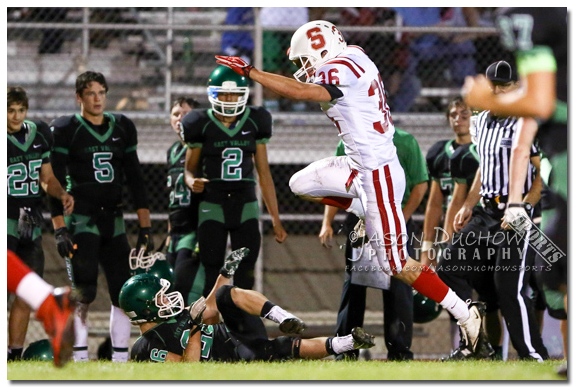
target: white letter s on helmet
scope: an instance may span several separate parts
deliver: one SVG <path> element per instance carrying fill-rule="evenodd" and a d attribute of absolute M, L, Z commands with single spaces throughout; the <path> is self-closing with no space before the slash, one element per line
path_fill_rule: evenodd
<path fill-rule="evenodd" d="M 341 33 L 336 26 L 329 22 L 321 20 L 316 20 L 305 24 L 298 28 L 292 37 L 290 48 L 288 52 L 289 59 L 300 69 L 293 75 L 297 80 L 303 82 L 313 82 L 315 70 L 322 64 L 338 55 L 347 48 L 347 44 Z"/>

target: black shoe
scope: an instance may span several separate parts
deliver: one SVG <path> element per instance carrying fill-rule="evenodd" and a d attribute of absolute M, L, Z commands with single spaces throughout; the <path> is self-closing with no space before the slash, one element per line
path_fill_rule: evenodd
<path fill-rule="evenodd" d="M 280 323 L 279 328 L 281 332 L 288 334 L 300 334 L 305 331 L 306 327 L 305 323 L 300 319 L 296 317 L 290 317 L 292 318 L 287 318 Z"/>
<path fill-rule="evenodd" d="M 467 347 L 463 345 L 461 346 L 455 350 L 447 357 L 442 358 L 441 361 L 458 361 L 471 360 L 475 359 L 475 356 L 472 351 L 467 348 Z"/>
<path fill-rule="evenodd" d="M 562 365 L 557 369 L 557 373 L 560 377 L 567 378 L 568 369 L 567 364 L 567 363 L 566 363 Z"/>
<path fill-rule="evenodd" d="M 354 327 L 351 332 L 353 339 L 353 345 L 354 349 L 368 349 L 375 346 L 374 336 L 364 331 L 364 329 L 360 327 Z"/>

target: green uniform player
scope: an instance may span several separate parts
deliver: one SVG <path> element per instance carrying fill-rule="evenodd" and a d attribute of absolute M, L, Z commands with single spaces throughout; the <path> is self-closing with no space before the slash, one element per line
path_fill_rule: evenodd
<path fill-rule="evenodd" d="M 28 108 L 28 98 L 25 90 L 19 87 L 9 87 L 7 95 L 7 234 L 7 248 L 18 255 L 38 275 L 43 276 L 44 264 L 41 230 L 42 216 L 40 210 L 43 201 L 42 196 L 43 190 L 62 203 L 67 212 L 73 211 L 74 199 L 62 187 L 54 176 L 50 162 L 50 154 L 52 147 L 52 135 L 48 127 L 44 122 L 26 119 Z M 21 357 L 31 311 L 29 306 L 18 296 L 12 304 L 9 321 L 8 360 L 16 360 Z"/>
<path fill-rule="evenodd" d="M 279 218 L 275 190 L 267 159 L 266 144 L 272 135 L 272 119 L 270 113 L 262 107 L 246 107 L 249 91 L 247 80 L 223 65 L 213 71 L 208 82 L 208 95 L 213 109 L 192 111 L 183 118 L 181 126 L 181 136 L 189 148 L 186 157 L 186 183 L 194 193 L 203 193 L 203 199 L 199 206 L 198 235 L 200 258 L 205 270 L 204 296 L 210 291 L 216 280 L 218 272 L 224 260 L 227 240 L 229 234 L 232 250 L 244 246 L 249 248 L 251 253 L 242 263 L 234 278 L 234 284 L 246 289 L 252 288 L 254 283 L 254 269 L 261 243 L 261 238 L 258 225 L 259 209 L 255 190 L 256 184 L 255 169 L 258 173 L 263 199 L 271 216 L 276 240 L 283 243 L 287 235 Z"/>
<path fill-rule="evenodd" d="M 202 295 L 204 286 L 204 270 L 195 251 L 197 240 L 198 207 L 200 199 L 200 195 L 192 193 L 190 188 L 185 183 L 185 159 L 187 146 L 179 139 L 170 148 L 167 153 L 167 186 L 169 190 L 169 241 L 167 249 L 166 258 L 174 270 L 174 289 L 183 295 L 188 303 L 195 300 Z M 170 123 L 173 131 L 177 133 L 179 138 L 181 119 L 199 105 L 195 99 L 180 97 L 171 106 Z"/>
<path fill-rule="evenodd" d="M 64 220 L 59 206 L 52 206 L 53 222 L 59 231 L 70 231 L 77 249 L 64 252 L 69 245 L 59 243 L 67 260 L 68 272 L 74 287 L 79 292 L 80 302 L 77 309 L 75 354 L 75 360 L 88 360 L 87 338 L 88 330 L 86 321 L 89 304 L 96 298 L 99 263 L 105 272 L 112 305 L 110 328 L 114 361 L 126 361 L 128 357 L 129 324 L 128 319 L 118 307 L 118 295 L 123 284 L 130 276 L 129 258 L 130 250 L 126 234 L 123 215 L 122 192 L 125 179 L 131 192 L 140 223 L 140 231 L 137 246 L 148 251 L 154 248 L 150 233 L 151 226 L 144 180 L 137 154 L 137 133 L 133 122 L 123 115 L 104 112 L 108 87 L 103 74 L 89 71 L 78 76 L 76 83 L 76 97 L 81 106 L 81 113 L 56 119 L 51 125 L 54 138 L 54 151 L 51 158 L 56 177 L 62 182 L 68 182 L 68 188 L 77 200 L 74 212 Z"/>
<path fill-rule="evenodd" d="M 136 275 L 125 283 L 120 294 L 120 304 L 133 323 L 139 327 L 142 334 L 133 345 L 131 358 L 136 361 L 173 362 L 222 361 L 226 362 L 243 361 L 271 361 L 298 358 L 317 359 L 355 349 L 374 347 L 373 337 L 356 327 L 352 334 L 344 337 L 303 339 L 283 336 L 270 340 L 260 316 L 279 324 L 280 331 L 293 334 L 301 334 L 306 327 L 303 321 L 269 301 L 265 296 L 255 291 L 243 289 L 229 285 L 229 280 L 249 251 L 243 248 L 233 252 L 225 261 L 215 285 L 207 299 L 202 297 L 189 307 L 184 307 L 183 296 L 178 292 L 168 292 L 170 285 L 168 281 L 146 274 Z M 220 314 L 224 322 L 218 322 Z"/>
<path fill-rule="evenodd" d="M 421 263 L 428 265 L 435 264 L 437 249 L 430 253 L 434 243 L 449 239 L 453 232 L 453 219 L 466 197 L 467 190 L 454 191 L 455 185 L 451 170 L 450 158 L 462 145 L 471 144 L 470 125 L 471 111 L 461 98 L 456 98 L 449 103 L 446 114 L 449 124 L 455 135 L 455 139 L 442 140 L 434 144 L 429 150 L 426 157 L 429 174 L 432 180 L 429 197 L 426 208 L 425 214 L 423 239 L 421 253 Z M 436 229 L 440 224 L 443 217 L 443 233 L 439 232 Z"/>

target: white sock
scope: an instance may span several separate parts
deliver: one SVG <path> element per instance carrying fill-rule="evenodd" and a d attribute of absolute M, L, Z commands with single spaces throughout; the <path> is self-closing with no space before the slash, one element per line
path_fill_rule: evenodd
<path fill-rule="evenodd" d="M 113 305 L 111 306 L 110 321 L 110 334 L 112 345 L 112 361 L 117 362 L 124 362 L 128 361 L 128 344 L 130 336 L 131 326 L 130 320 L 120 308 Z"/>
<path fill-rule="evenodd" d="M 280 307 L 276 305 L 277 306 L 274 306 L 264 318 L 271 320 L 276 323 L 281 324 L 285 319 L 290 318 L 297 318 L 292 314 L 286 311 Z"/>
<path fill-rule="evenodd" d="M 467 304 L 461 299 L 457 296 L 453 290 L 449 289 L 448 293 L 440 303 L 447 311 L 451 313 L 458 322 L 461 323 L 465 322 L 469 317 L 469 308 Z"/>
<path fill-rule="evenodd" d="M 335 353 L 338 354 L 353 350 L 353 338 L 351 334 L 341 337 L 333 337 L 332 340 L 332 348 Z"/>
<path fill-rule="evenodd" d="M 46 282 L 38 275 L 34 272 L 30 272 L 23 277 L 17 287 L 16 291 L 16 295 L 23 299 L 34 311 L 37 311 L 48 296 L 52 294 L 54 287 Z"/>
<path fill-rule="evenodd" d="M 75 362 L 82 361 L 89 361 L 88 349 L 88 324 L 87 319 L 89 304 L 79 303 L 75 311 L 74 315 L 75 327 L 75 339 L 73 357 Z"/>
<path fill-rule="evenodd" d="M 361 201 L 357 198 L 353 198 L 351 203 L 350 205 L 346 210 L 346 212 L 349 212 L 354 214 L 360 218 L 365 220 L 365 212 L 362 205 Z"/>

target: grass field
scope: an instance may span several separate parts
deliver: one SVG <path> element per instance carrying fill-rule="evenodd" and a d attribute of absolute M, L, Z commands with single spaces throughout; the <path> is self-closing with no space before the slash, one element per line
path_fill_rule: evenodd
<path fill-rule="evenodd" d="M 447 363 L 432 361 L 391 362 L 377 361 L 342 362 L 326 361 L 298 361 L 275 363 L 265 363 L 261 362 L 228 364 L 224 363 L 170 364 L 135 363 L 119 364 L 108 362 L 71 363 L 62 369 L 57 369 L 49 362 L 20 362 L 8 363 L 7 376 L 9 380 L 553 380 L 560 379 L 554 371 L 564 361 L 547 361 L 543 363 L 514 361 L 506 362 L 496 362 L 474 361 Z"/>

